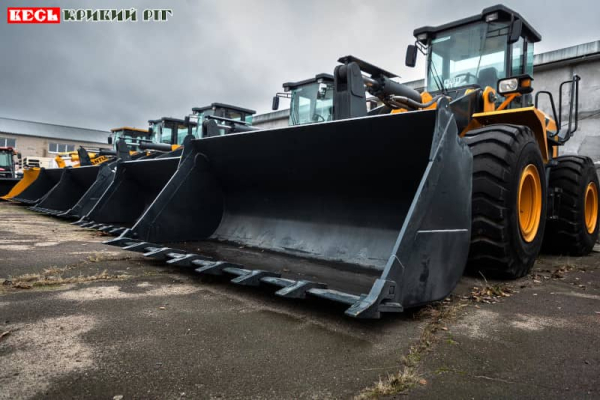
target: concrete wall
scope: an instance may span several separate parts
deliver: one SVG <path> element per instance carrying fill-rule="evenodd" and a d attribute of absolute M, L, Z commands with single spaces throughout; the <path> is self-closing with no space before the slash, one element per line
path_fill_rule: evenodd
<path fill-rule="evenodd" d="M 0 132 L 0 137 L 16 139 L 15 149 L 22 154 L 22 157 L 54 157 L 54 153 L 49 153 L 49 143 L 71 144 L 75 146 L 75 150 L 81 146 L 94 149 L 101 148 L 111 149 L 111 145 L 79 141 L 77 142 L 65 140 L 21 135 L 7 134 Z"/>
<path fill-rule="evenodd" d="M 595 57 L 574 59 L 560 63 L 541 65 L 536 69 L 533 84 L 535 90 L 546 90 L 552 92 L 558 112 L 558 87 L 561 82 L 571 79 L 574 74 L 578 74 L 581 78 L 578 104 L 579 108 L 579 127 L 570 140 L 558 151 L 562 154 L 577 154 L 588 155 L 595 161 L 600 161 L 600 57 Z M 568 109 L 567 105 L 569 90 L 564 88 L 563 93 L 565 106 L 563 110 L 562 122 L 563 130 L 567 129 L 568 118 L 567 113 Z M 540 100 L 539 107 L 548 114 L 553 115 L 548 102 Z"/>
<path fill-rule="evenodd" d="M 559 150 L 559 154 L 580 154 L 590 156 L 595 162 L 600 163 L 600 40 L 554 51 L 535 55 L 534 62 L 534 79 L 533 83 L 534 91 L 546 90 L 552 92 L 558 113 L 558 89 L 561 82 L 572 78 L 573 74 L 577 74 L 581 76 L 579 100 L 579 127 L 571 139 Z M 274 113 L 261 114 L 254 117 L 255 126 L 270 128 L 287 126 L 287 114 L 290 110 L 281 110 Z M 412 88 L 420 91 L 424 86 L 424 80 L 418 80 L 404 83 Z M 539 107 L 548 114 L 552 115 L 551 108 L 545 98 L 541 97 Z M 563 94 L 568 97 L 568 91 L 566 87 Z M 563 114 L 567 112 L 569 107 L 564 107 Z M 568 122 L 566 115 L 563 119 L 563 123 Z M 567 98 L 563 103 L 567 105 Z"/>
<path fill-rule="evenodd" d="M 282 110 L 274 111 L 269 113 L 261 114 L 253 116 L 253 125 L 261 128 L 262 129 L 267 129 L 278 128 L 288 126 L 289 114 L 289 109 L 284 109 Z"/>

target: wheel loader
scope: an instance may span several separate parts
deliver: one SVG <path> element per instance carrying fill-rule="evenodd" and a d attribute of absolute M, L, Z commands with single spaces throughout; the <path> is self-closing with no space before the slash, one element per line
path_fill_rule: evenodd
<path fill-rule="evenodd" d="M 116 235 L 132 225 L 151 204 L 178 168 L 180 160 L 187 149 L 186 145 L 192 139 L 225 134 L 250 129 L 251 117 L 255 111 L 220 103 L 214 103 L 209 106 L 193 109 L 193 114 L 184 120 L 169 118 L 148 121 L 155 140 L 150 144 L 141 144 L 140 148 L 174 150 L 150 160 L 129 161 L 121 163 L 117 166 L 112 183 L 86 215 L 73 224 Z"/>
<path fill-rule="evenodd" d="M 14 186 L 18 184 L 21 179 L 17 175 L 15 159 L 18 153 L 11 147 L 0 147 L 0 196 L 4 196 L 12 190 Z"/>
<path fill-rule="evenodd" d="M 427 88 L 421 93 L 395 81 L 396 75 L 352 56 L 342 57 L 334 72 L 333 120 L 324 122 L 314 115 L 315 107 L 303 107 L 310 124 L 193 140 L 175 175 L 134 226 L 106 244 L 120 246 L 207 275 L 223 276 L 238 285 L 271 287 L 279 297 L 299 299 L 318 298 L 343 304 L 349 317 L 371 318 L 444 299 L 454 288 L 466 268 L 489 277 L 519 278 L 529 272 L 543 245 L 553 251 L 580 256 L 589 253 L 598 235 L 598 180 L 590 158 L 558 154 L 560 147 L 577 131 L 578 76 L 559 84 L 558 113 L 551 92 L 533 90 L 533 47 L 542 37 L 517 12 L 500 5 L 484 9 L 480 14 L 436 27 L 415 29 L 416 42 L 407 49 L 406 65 L 414 66 L 418 51 L 427 57 Z M 367 112 L 365 90 L 381 100 L 384 105 Z M 545 100 L 552 115 L 541 111 L 540 101 Z"/>

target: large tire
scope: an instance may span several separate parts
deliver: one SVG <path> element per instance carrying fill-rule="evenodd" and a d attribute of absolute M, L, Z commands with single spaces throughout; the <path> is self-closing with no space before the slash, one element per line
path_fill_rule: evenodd
<path fill-rule="evenodd" d="M 544 167 L 539 146 L 531 130 L 525 126 L 497 124 L 470 131 L 465 136 L 465 141 L 469 145 L 473 155 L 472 229 L 467 271 L 476 274 L 480 273 L 487 277 L 493 277 L 513 279 L 526 275 L 532 267 L 541 249 L 545 229 L 547 196 Z M 536 199 L 535 205 L 520 208 L 529 211 L 526 218 L 520 216 L 519 204 L 526 204 L 523 199 Z"/>
<path fill-rule="evenodd" d="M 598 190 L 600 186 L 593 161 L 589 157 L 577 156 L 561 156 L 556 159 L 556 164 L 551 167 L 549 182 L 550 190 L 559 189 L 556 211 L 556 219 L 548 219 L 544 240 L 544 252 L 577 256 L 587 255 L 591 252 L 598 237 L 599 228 L 598 217 Z"/>

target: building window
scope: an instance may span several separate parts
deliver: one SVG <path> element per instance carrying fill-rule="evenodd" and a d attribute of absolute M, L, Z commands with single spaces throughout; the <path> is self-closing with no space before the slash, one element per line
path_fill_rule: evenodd
<path fill-rule="evenodd" d="M 16 139 L 15 139 L 0 137 L 0 147 L 16 147 Z"/>
<path fill-rule="evenodd" d="M 48 146 L 49 152 L 52 153 L 59 153 L 70 152 L 75 151 L 75 145 L 66 144 L 54 143 L 50 142 Z"/>

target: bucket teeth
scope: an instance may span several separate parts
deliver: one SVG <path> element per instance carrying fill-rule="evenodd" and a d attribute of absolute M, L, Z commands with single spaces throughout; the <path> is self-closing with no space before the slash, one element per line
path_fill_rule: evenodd
<path fill-rule="evenodd" d="M 268 271 L 260 270 L 253 270 L 245 274 L 237 277 L 231 280 L 232 283 L 244 286 L 259 286 L 261 283 L 261 279 L 265 277 L 272 277 L 279 278 L 281 275 L 278 273 Z"/>
<path fill-rule="evenodd" d="M 192 262 L 195 260 L 201 259 L 201 256 L 200 256 L 196 254 L 185 254 L 167 261 L 167 264 L 175 266 L 189 267 L 193 265 Z"/>
<path fill-rule="evenodd" d="M 196 268 L 195 271 L 201 274 L 206 274 L 211 275 L 220 276 L 224 275 L 225 268 L 236 268 L 240 266 L 226 262 L 220 261 L 199 260 L 195 260 L 191 262 L 195 266 L 199 266 L 199 268 Z"/>
<path fill-rule="evenodd" d="M 111 235 L 118 236 L 122 234 L 125 230 L 126 228 L 121 227 L 117 227 L 110 230 L 107 232 Z"/>
<path fill-rule="evenodd" d="M 150 246 L 150 244 L 146 242 L 141 242 L 138 240 L 133 239 L 125 237 L 119 237 L 117 238 L 108 240 L 103 242 L 103 244 L 105 244 L 113 246 L 122 247 L 125 249 L 130 246 L 141 243 L 145 243 L 146 245 Z"/>
<path fill-rule="evenodd" d="M 385 309 L 385 310 L 380 307 L 387 302 L 384 300 L 394 298 L 395 292 L 397 289 L 395 282 L 388 281 L 383 279 L 377 279 L 373 285 L 369 294 L 365 296 L 361 296 L 360 300 L 355 302 L 345 313 L 350 316 L 358 318 L 379 318 L 380 311 L 393 312 L 402 312 L 403 308 L 400 304 L 390 302 Z M 397 308 L 393 305 L 397 304 Z"/>
<path fill-rule="evenodd" d="M 113 229 L 114 229 L 114 226 L 110 225 L 105 225 L 97 229 L 102 232 L 108 232 Z"/>
<path fill-rule="evenodd" d="M 322 283 L 318 283 L 304 280 L 299 281 L 295 282 L 291 285 L 278 290 L 275 294 L 282 297 L 300 299 L 305 299 L 307 291 L 311 289 L 326 289 L 327 285 Z"/>
<path fill-rule="evenodd" d="M 134 243 L 124 246 L 123 249 L 125 250 L 137 252 L 145 253 L 149 250 L 146 250 L 152 247 L 157 247 L 154 244 L 146 242 L 137 242 L 139 243 Z"/>
<path fill-rule="evenodd" d="M 162 247 L 160 248 L 155 248 L 145 253 L 144 254 L 145 257 L 149 257 L 163 259 L 167 259 L 171 253 L 176 254 L 186 254 L 183 251 L 166 247 Z"/>

